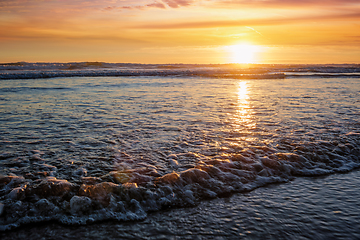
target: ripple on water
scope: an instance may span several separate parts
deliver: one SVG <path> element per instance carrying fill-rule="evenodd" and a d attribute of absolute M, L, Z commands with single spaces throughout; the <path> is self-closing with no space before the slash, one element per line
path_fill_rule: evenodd
<path fill-rule="evenodd" d="M 148 212 L 171 208 L 195 206 L 202 200 L 251 190 L 269 183 L 287 182 L 298 176 L 314 176 L 349 171 L 360 166 L 359 121 L 354 112 L 358 111 L 356 101 L 348 101 L 349 96 L 358 99 L 359 85 L 357 79 L 335 78 L 331 79 L 311 78 L 280 80 L 252 80 L 197 78 L 84 78 L 39 79 L 22 81 L 3 81 L 0 89 L 16 89 L 16 91 L 1 91 L 8 100 L 0 105 L 2 124 L 0 128 L 1 138 L 0 198 L 3 208 L 0 218 L 2 230 L 11 229 L 27 223 L 53 220 L 66 224 L 85 224 L 97 221 L 113 219 L 121 221 L 145 219 Z M 256 213 L 252 213 L 257 224 L 248 232 L 259 231 L 261 224 L 257 220 Z M 326 88 L 340 83 L 347 88 Z M 333 208 L 332 213 L 339 214 L 341 210 Z M 270 204 L 268 208 L 277 208 L 276 204 Z"/>

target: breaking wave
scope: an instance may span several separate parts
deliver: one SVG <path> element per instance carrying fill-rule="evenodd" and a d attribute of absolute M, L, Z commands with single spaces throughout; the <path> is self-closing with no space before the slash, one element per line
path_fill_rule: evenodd
<path fill-rule="evenodd" d="M 170 64 L 166 65 L 156 64 L 141 64 L 119 63 L 86 62 L 70 63 L 34 63 L 21 62 L 17 63 L 10 63 L 0 64 L 0 79 L 32 79 L 43 78 L 66 77 L 104 77 L 147 76 L 161 76 L 165 77 L 172 76 L 189 77 L 193 76 L 198 77 L 230 78 L 237 79 L 277 79 L 293 77 L 360 77 L 360 66 L 356 64 L 328 65 L 273 65 L 251 64 L 247 65 L 227 64 L 220 64 L 216 65 L 212 64 L 205 65 L 197 64 Z"/>

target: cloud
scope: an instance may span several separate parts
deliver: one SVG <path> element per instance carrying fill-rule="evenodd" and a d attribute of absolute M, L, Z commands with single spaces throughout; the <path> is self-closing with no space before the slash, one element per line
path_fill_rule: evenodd
<path fill-rule="evenodd" d="M 148 4 L 137 4 L 118 6 L 112 6 L 104 8 L 104 10 L 109 10 L 107 11 L 116 10 L 125 10 L 140 9 L 142 10 L 148 8 L 157 8 L 164 9 L 167 7 L 161 2 L 156 1 Z"/>
<path fill-rule="evenodd" d="M 141 1 L 135 1 L 131 2 L 131 4 L 119 6 L 114 6 L 106 7 L 105 10 L 118 10 L 127 9 L 125 10 L 138 9 L 155 8 L 164 9 L 169 8 L 173 8 L 186 7 L 191 5 L 195 1 L 191 0 L 163 0 L 161 1 L 157 1 L 149 3 L 145 3 L 149 1 L 147 1 L 143 3 L 136 3 L 139 2 L 143 2 Z"/>
<path fill-rule="evenodd" d="M 163 2 L 165 2 L 169 7 L 174 8 L 178 8 L 184 6 L 188 6 L 192 4 L 193 2 L 194 1 L 182 0 L 163 0 Z"/>
<path fill-rule="evenodd" d="M 161 3 L 157 2 L 155 2 L 153 3 L 145 5 L 148 7 L 153 7 L 158 8 L 165 9 L 165 5 Z"/>
<path fill-rule="evenodd" d="M 0 0 L 0 12 L 24 12 L 33 11 L 38 12 L 42 10 L 46 13 L 48 10 L 55 11 L 59 11 L 64 12 L 68 11 L 72 12 L 88 10 L 102 10 L 131 9 L 137 9 L 156 8 L 161 9 L 172 8 L 189 7 L 201 2 L 203 7 L 224 8 L 232 9 L 240 7 L 248 7 L 252 8 L 263 7 L 272 7 L 276 8 L 322 6 L 330 7 L 333 6 L 345 6 L 359 4 L 359 0 L 277 0 L 132 0 L 73 0 L 69 1 L 53 0 Z"/>
<path fill-rule="evenodd" d="M 82 0 L 62 1 L 58 0 L 54 1 L 46 0 L 16 0 L 6 1 L 0 0 L 0 12 L 5 12 L 15 14 L 23 14 L 28 15 L 35 14 L 33 15 L 40 14 L 45 14 L 50 13 L 52 14 L 57 13 L 66 14 L 68 15 L 75 12 L 80 13 L 78 12 L 83 12 L 91 10 L 98 9 L 105 6 L 111 2 L 106 0 L 105 1 L 95 0 L 88 1 Z"/>
<path fill-rule="evenodd" d="M 296 8 L 323 7 L 327 8 L 342 7 L 348 7 L 355 8 L 360 7 L 359 0 L 316 0 L 318 1 L 310 0 L 144 0 L 130 1 L 126 0 L 121 2 L 116 6 L 110 7 L 106 7 L 105 10 L 124 9 L 138 9 L 157 8 L 164 9 L 168 8 L 171 9 L 183 7 L 189 7 L 197 4 L 201 2 L 204 8 L 217 8 L 220 12 L 222 8 L 223 9 L 239 9 L 240 7 L 249 8 Z"/>
<path fill-rule="evenodd" d="M 234 20 L 203 21 L 184 22 L 159 24 L 153 24 L 155 23 L 140 26 L 137 28 L 160 29 L 186 29 L 207 28 L 234 27 L 262 26 L 280 25 L 302 23 L 318 21 L 329 21 L 333 20 L 340 21 L 349 21 L 353 20 L 360 21 L 360 12 L 352 12 L 354 13 L 349 13 L 326 15 L 309 16 L 293 17 L 281 17 L 248 19 Z"/>
<path fill-rule="evenodd" d="M 212 3 L 216 6 L 221 6 L 227 8 L 235 5 L 239 6 L 256 7 L 274 7 L 278 8 L 287 7 L 300 7 L 321 6 L 337 6 L 341 5 L 342 6 L 352 4 L 358 4 L 360 0 L 316 0 L 318 1 L 310 0 L 260 0 L 262 1 L 254 0 L 213 0 Z"/>

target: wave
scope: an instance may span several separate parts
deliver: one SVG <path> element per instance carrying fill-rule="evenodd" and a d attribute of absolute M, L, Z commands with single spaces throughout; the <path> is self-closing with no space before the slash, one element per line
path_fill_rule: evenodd
<path fill-rule="evenodd" d="M 197 159 L 198 164 L 186 170 L 176 171 L 162 175 L 152 168 L 145 167 L 128 170 L 124 169 L 110 172 L 102 177 L 84 177 L 84 169 L 79 169 L 73 174 L 82 175 L 80 182 L 74 182 L 49 176 L 42 179 L 32 176 L 23 177 L 19 176 L 0 176 L 1 193 L 0 214 L 0 230 L 4 231 L 18 227 L 24 224 L 38 222 L 54 220 L 64 224 L 74 225 L 85 224 L 103 220 L 116 220 L 121 221 L 140 220 L 146 218 L 148 212 L 161 210 L 172 207 L 183 207 L 196 205 L 200 200 L 225 196 L 234 193 L 249 191 L 261 186 L 271 183 L 277 183 L 289 181 L 296 176 L 315 176 L 333 173 L 341 173 L 350 171 L 360 166 L 360 133 L 350 132 L 331 142 L 321 141 L 298 144 L 284 139 L 279 147 L 261 146 L 254 146 L 234 151 L 230 150 L 221 158 L 205 158 L 190 152 L 184 154 L 188 157 Z M 184 156 L 172 154 L 169 158 L 173 165 L 177 166 L 177 159 Z M 57 167 L 45 166 L 49 175 Z M 5 159 L 12 157 L 2 154 L 0 158 Z M 31 161 L 41 161 L 39 157 Z"/>
<path fill-rule="evenodd" d="M 355 64 L 341 65 L 275 65 L 253 64 L 246 65 L 228 64 L 169 64 L 165 65 L 161 64 L 142 64 L 120 63 L 87 62 L 73 63 L 31 63 L 22 62 L 18 63 L 10 63 L 0 64 L 0 80 L 15 79 L 31 79 L 44 78 L 67 77 L 101 77 L 106 76 L 113 77 L 146 76 L 154 76 L 165 77 L 169 76 L 190 77 L 204 77 L 223 78 L 246 79 L 276 79 L 296 77 L 360 77 L 360 65 Z"/>

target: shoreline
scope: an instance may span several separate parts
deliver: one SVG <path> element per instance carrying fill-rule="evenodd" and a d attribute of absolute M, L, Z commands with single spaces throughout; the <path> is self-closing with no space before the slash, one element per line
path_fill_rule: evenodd
<path fill-rule="evenodd" d="M 360 204 L 358 200 L 360 196 L 360 169 L 344 174 L 335 174 L 317 177 L 299 177 L 287 183 L 273 184 L 259 188 L 247 193 L 239 193 L 228 197 L 202 201 L 197 207 L 172 209 L 151 213 L 144 221 L 122 222 L 106 221 L 83 226 L 66 226 L 55 223 L 46 223 L 41 226 L 29 225 L 10 231 L 0 233 L 1 239 L 37 239 L 41 238 L 50 239 L 94 238 L 101 239 L 114 239 L 118 238 L 131 239 L 236 239 L 236 237 L 243 237 L 249 239 L 258 239 L 266 237 L 268 239 L 355 239 L 360 237 L 360 231 L 356 225 L 360 220 L 360 215 L 358 211 Z"/>

